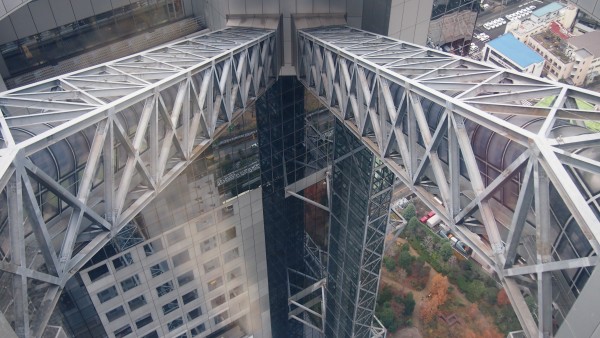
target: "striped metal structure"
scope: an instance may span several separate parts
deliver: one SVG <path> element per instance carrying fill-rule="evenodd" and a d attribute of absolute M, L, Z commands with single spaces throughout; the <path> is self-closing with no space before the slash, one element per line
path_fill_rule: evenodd
<path fill-rule="evenodd" d="M 0 281 L 6 288 L 0 290 L 0 302 L 6 322 L 13 322 L 18 337 L 41 336 L 66 282 L 146 205 L 204 151 L 219 134 L 277 79 L 279 64 L 275 31 L 267 29 L 228 28 L 207 34 L 184 39 L 134 55 L 0 94 L 0 218 L 2 222 L 0 245 Z"/>
<path fill-rule="evenodd" d="M 439 214 L 452 230 L 492 267 L 506 290 L 527 337 L 553 336 L 557 324 L 563 323 L 580 290 L 573 291 L 567 287 L 584 283 L 598 261 L 597 255 L 600 249 L 599 192 L 600 157 L 598 150 L 600 134 L 580 126 L 600 121 L 600 94 L 568 85 L 534 77 L 345 26 L 332 26 L 299 30 L 297 34 L 297 77 L 368 147 L 414 192 Z M 537 297 L 538 311 L 532 314 L 525 302 L 521 285 L 527 286 Z"/>

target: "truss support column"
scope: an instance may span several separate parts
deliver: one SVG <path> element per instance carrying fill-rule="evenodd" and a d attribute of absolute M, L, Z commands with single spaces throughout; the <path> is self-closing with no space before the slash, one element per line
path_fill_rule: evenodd
<path fill-rule="evenodd" d="M 552 245 L 549 233 L 551 228 L 550 223 L 550 215 L 547 211 L 550 207 L 549 192 L 549 178 L 537 160 L 534 166 L 535 203 L 537 263 L 540 264 L 548 263 L 552 261 L 551 251 Z M 538 272 L 537 277 L 538 320 L 539 332 L 539 337 L 551 337 L 553 332 L 552 323 L 552 276 L 550 272 Z"/>
<path fill-rule="evenodd" d="M 26 263 L 24 233 L 23 215 L 24 211 L 23 204 L 23 194 L 20 174 L 20 170 L 16 170 L 8 182 L 7 187 L 7 199 L 9 218 L 11 253 L 11 264 L 20 267 L 25 267 Z M 15 330 L 18 337 L 23 338 L 29 337 L 29 314 L 28 305 L 27 278 L 24 276 L 16 273 L 12 275 L 12 284 Z"/>
<path fill-rule="evenodd" d="M 336 119 L 335 134 L 333 175 L 332 182 L 332 201 L 330 221 L 327 297 L 327 308 L 326 337 L 342 336 L 369 337 L 373 326 L 375 306 L 380 276 L 380 270 L 393 185 L 394 175 L 389 168 L 368 150 L 362 147 L 361 143 L 340 121 Z"/>

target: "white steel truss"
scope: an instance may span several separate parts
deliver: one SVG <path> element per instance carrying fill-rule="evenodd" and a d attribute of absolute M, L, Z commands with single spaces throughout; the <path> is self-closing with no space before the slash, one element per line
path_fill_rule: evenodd
<path fill-rule="evenodd" d="M 494 268 L 510 299 L 524 331 L 529 337 L 553 335 L 553 281 L 561 271 L 596 266 L 599 249 L 600 227 L 597 196 L 589 183 L 599 179 L 600 169 L 598 150 L 600 134 L 580 128 L 578 133 L 563 134 L 561 129 L 600 120 L 600 94 L 568 85 L 534 77 L 348 27 L 335 26 L 300 30 L 297 34 L 297 77 L 408 186 L 443 218 L 453 230 Z M 590 247 L 589 252 L 579 252 L 569 257 L 561 257 L 556 250 L 557 236 L 554 225 L 557 211 L 550 207 L 560 202 L 569 222 L 581 230 L 580 240 Z M 525 302 L 518 282 L 531 286 L 537 296 L 538 312 L 532 315 Z M 504 145 L 495 152 L 503 162 L 494 176 L 481 168 L 493 158 L 486 153 L 495 144 Z M 464 226 L 474 218 L 483 225 L 477 230 L 485 236 L 483 242 Z M 505 189 L 515 192 L 513 202 L 498 202 L 496 196 Z M 487 144 L 478 144 L 475 133 L 488 133 Z M 505 153 L 510 149 L 519 150 L 513 159 Z M 434 195 L 443 201 L 443 205 L 436 203 Z"/>
<path fill-rule="evenodd" d="M 276 80 L 279 65 L 275 30 L 248 28 L 228 28 L 223 30 L 189 38 L 121 59 L 0 94 L 0 214 L 8 219 L 7 226 L 2 228 L 0 275 L 1 282 L 12 286 L 1 291 L 2 311 L 9 321 L 14 321 L 18 337 L 41 336 L 66 282 L 141 210 L 207 148 L 219 134 Z M 63 179 L 67 171 L 77 171 L 69 180 Z M 69 167 L 69 157 L 74 158 L 77 165 Z"/>

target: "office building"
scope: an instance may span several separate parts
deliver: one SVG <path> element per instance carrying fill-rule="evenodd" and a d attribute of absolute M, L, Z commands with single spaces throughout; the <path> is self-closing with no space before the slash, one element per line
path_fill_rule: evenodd
<path fill-rule="evenodd" d="M 600 320 L 593 316 L 580 323 L 581 314 L 599 301 L 593 287 L 600 282 L 600 272 L 594 271 L 598 247 L 596 134 L 569 121 L 597 120 L 595 108 L 573 110 L 569 104 L 576 98 L 600 105 L 599 95 L 438 51 L 446 44 L 459 55 L 471 34 L 478 10 L 478 2 L 358 1 L 254 1 L 184 0 L 142 1 L 40 0 L 24 5 L 0 21 L 3 49 L 0 70 L 10 91 L 0 93 L 0 271 L 0 329 L 10 337 L 384 337 L 386 332 L 374 315 L 390 203 L 395 183 L 402 182 L 439 214 L 494 272 L 507 291 L 526 335 L 586 336 Z M 526 292 L 536 295 L 539 304 L 534 313 L 523 303 Z M 557 98 L 547 108 L 530 106 L 554 94 Z M 551 245 L 535 245 L 536 237 Z"/>

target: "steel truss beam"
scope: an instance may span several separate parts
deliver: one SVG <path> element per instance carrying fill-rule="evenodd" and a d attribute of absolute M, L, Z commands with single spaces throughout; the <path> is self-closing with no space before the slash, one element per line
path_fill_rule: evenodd
<path fill-rule="evenodd" d="M 0 94 L 0 191 L 4 191 L 8 205 L 0 206 L 8 214 L 10 245 L 2 247 L 4 256 L 11 259 L 0 264 L 2 275 L 11 275 L 14 302 L 5 315 L 14 321 L 18 337 L 41 336 L 66 282 L 99 250 L 114 237 L 141 210 L 207 148 L 219 134 L 276 80 L 279 63 L 274 30 L 246 28 L 229 28 L 166 45 L 104 64 Z M 53 146 L 62 142 L 69 144 L 77 136 L 86 138 L 89 144 L 77 144 L 82 169 L 76 184 L 65 186 L 46 163 L 38 163 L 36 155 L 48 152 L 55 157 L 67 154 L 55 154 Z M 54 195 L 65 211 L 50 220 L 45 218 L 46 202 L 40 195 L 41 190 Z M 25 247 L 37 247 L 43 259 L 32 265 Z M 45 296 L 41 302 L 31 298 L 31 287 L 39 294 L 40 282 L 46 286 Z M 38 311 L 33 313 L 27 310 L 31 302 Z"/>
<path fill-rule="evenodd" d="M 564 137 L 553 131 L 559 125 L 567 125 L 574 121 L 599 121 L 600 94 L 571 86 L 530 76 L 352 28 L 335 26 L 301 30 L 297 32 L 297 73 L 300 80 L 409 187 L 443 218 L 462 240 L 469 244 L 494 267 L 511 300 L 525 333 L 530 337 L 552 335 L 552 272 L 577 267 L 596 266 L 597 259 L 567 257 L 565 262 L 551 252 L 554 241 L 551 228 L 550 187 L 554 188 L 578 225 L 594 256 L 598 254 L 600 233 L 596 197 L 585 195 L 575 177 L 583 172 L 597 180 L 600 167 L 595 151 L 579 152 L 580 147 L 597 147 L 598 134 L 593 133 Z M 483 177 L 478 163 L 481 159 L 471 138 L 473 127 L 495 133 L 496 137 L 522 148 L 522 153 L 513 163 L 504 164 L 504 171 L 493 177 Z M 512 207 L 512 220 L 506 221 L 505 208 L 497 208 L 494 195 L 513 181 L 520 185 L 517 204 Z M 525 303 L 516 281 L 529 278 L 534 274 L 539 308 L 537 324 Z M 488 243 L 472 240 L 459 225 L 473 215 L 482 222 Z M 536 244 L 528 248 L 534 257 L 524 265 L 515 263 L 517 251 L 524 248 L 523 229 L 528 228 Z M 525 127 L 510 121 L 537 118 L 541 123 Z M 589 102 L 594 109 L 573 108 L 575 100 Z M 549 107 L 533 105 L 549 97 L 552 102 Z M 436 184 L 435 192 L 422 183 L 423 179 Z M 434 193 L 443 201 L 443 207 L 433 201 Z M 432 107 L 438 109 L 438 115 L 431 114 Z"/>

